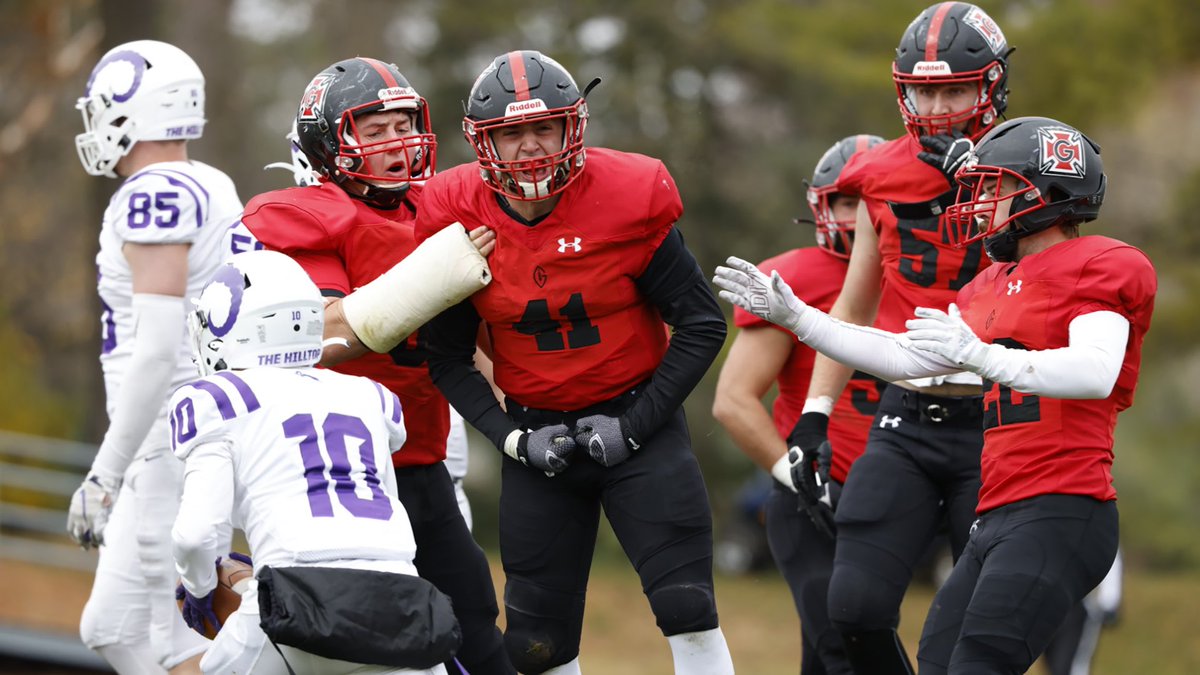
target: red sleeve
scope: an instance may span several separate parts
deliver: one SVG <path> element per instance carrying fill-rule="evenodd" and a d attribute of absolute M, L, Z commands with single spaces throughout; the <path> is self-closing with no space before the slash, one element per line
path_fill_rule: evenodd
<path fill-rule="evenodd" d="M 332 236 L 321 220 L 308 210 L 293 203 L 271 200 L 273 192 L 253 198 L 246 208 L 242 218 L 244 225 L 268 248 L 290 254 L 292 251 L 304 249 L 313 250 L 323 250 L 335 247 Z"/>
<path fill-rule="evenodd" d="M 1144 311 L 1146 306 L 1153 303 L 1157 288 L 1157 280 L 1153 266 L 1143 252 L 1131 246 L 1121 246 L 1106 250 L 1093 257 L 1084 265 L 1077 283 L 1077 293 L 1080 301 L 1071 318 L 1095 311 L 1111 311 L 1119 314 L 1133 322 Z"/>
<path fill-rule="evenodd" d="M 450 180 L 451 174 L 445 173 L 433 176 L 424 186 L 419 207 L 417 213 L 415 232 L 416 243 L 420 244 L 446 226 L 458 220 L 449 206 Z"/>

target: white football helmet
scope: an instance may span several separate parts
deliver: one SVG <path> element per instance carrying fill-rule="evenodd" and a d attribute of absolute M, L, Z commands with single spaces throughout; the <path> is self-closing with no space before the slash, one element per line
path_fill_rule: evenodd
<path fill-rule="evenodd" d="M 185 52 L 170 44 L 152 40 L 140 40 L 119 45 L 108 52 L 95 66 L 88 80 L 84 96 L 78 99 L 76 107 L 82 114 L 85 132 L 76 136 L 76 146 L 82 166 L 90 175 L 115 177 L 114 166 L 138 141 L 195 139 L 201 137 L 204 125 L 205 80 L 198 66 Z"/>
<path fill-rule="evenodd" d="M 201 375 L 206 376 L 218 371 L 267 366 L 299 368 L 313 366 L 320 360 L 324 322 L 324 305 L 320 292 L 297 262 L 279 252 L 260 250 L 236 254 L 220 267 L 194 302 L 196 309 L 187 316 L 194 358 Z"/>
<path fill-rule="evenodd" d="M 274 162 L 264 166 L 264 170 L 274 168 L 283 169 L 292 172 L 296 185 L 301 187 L 319 185 L 320 181 L 320 175 L 313 167 L 311 162 L 300 147 L 296 124 L 294 120 L 291 131 L 284 137 L 289 141 L 291 162 Z"/>

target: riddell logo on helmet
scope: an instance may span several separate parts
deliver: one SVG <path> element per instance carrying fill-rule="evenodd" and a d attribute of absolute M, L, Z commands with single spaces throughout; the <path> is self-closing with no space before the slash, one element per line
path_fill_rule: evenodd
<path fill-rule="evenodd" d="M 943 61 L 930 62 L 926 61 L 921 61 L 914 65 L 912 75 L 938 76 L 954 74 L 949 65 L 949 64 Z"/>
<path fill-rule="evenodd" d="M 548 108 L 542 99 L 532 99 L 525 101 L 517 101 L 507 104 L 505 111 L 505 117 L 509 116 L 522 115 L 535 112 L 546 112 Z"/>
<path fill-rule="evenodd" d="M 378 99 L 385 102 L 391 100 L 405 98 L 415 98 L 417 95 L 414 89 L 410 87 L 392 87 L 383 89 L 377 92 Z"/>

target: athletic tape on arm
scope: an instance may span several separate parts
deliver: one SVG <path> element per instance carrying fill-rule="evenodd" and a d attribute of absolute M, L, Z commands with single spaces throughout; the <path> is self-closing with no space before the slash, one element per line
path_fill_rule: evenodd
<path fill-rule="evenodd" d="M 455 223 L 444 228 L 424 242 L 408 256 L 372 282 L 356 290 L 342 300 L 342 308 L 348 324 L 364 345 L 378 353 L 388 352 L 418 328 L 444 310 L 456 304 L 486 286 L 491 280 L 490 270 L 484 258 L 475 247 L 461 224 Z"/>

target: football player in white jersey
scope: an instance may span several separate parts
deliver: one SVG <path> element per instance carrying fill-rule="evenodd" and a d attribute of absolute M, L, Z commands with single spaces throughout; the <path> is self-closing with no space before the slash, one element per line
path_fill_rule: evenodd
<path fill-rule="evenodd" d="M 81 639 L 121 673 L 193 672 L 203 645 L 181 620 L 173 599 L 174 576 L 169 536 L 182 483 L 182 464 L 171 457 L 164 405 L 170 390 L 194 378 L 185 329 L 185 297 L 195 296 L 223 259 L 220 247 L 224 226 L 236 218 L 242 207 L 231 179 L 219 170 L 188 158 L 187 140 L 201 137 L 204 126 L 204 76 L 188 54 L 169 44 L 145 39 L 120 45 L 106 53 L 92 71 L 78 104 L 85 130 L 75 138 L 80 159 L 88 174 L 122 179 L 104 214 L 97 258 L 102 332 L 101 363 L 105 381 L 109 427 L 88 475 L 71 501 L 67 530 L 82 546 L 101 548 L 93 589 L 81 619 Z"/>
<path fill-rule="evenodd" d="M 390 632 L 368 620 L 365 628 L 338 614 L 336 598 L 363 593 L 351 601 L 355 617 L 398 614 L 403 601 L 375 580 L 357 583 L 361 571 L 391 573 L 383 578 L 437 590 L 416 576 L 414 539 L 406 511 L 398 500 L 390 456 L 406 440 L 400 403 L 395 395 L 373 380 L 314 367 L 320 359 L 324 320 L 321 293 L 298 264 L 280 252 L 256 251 L 233 256 L 205 288 L 189 321 L 197 363 L 203 377 L 175 391 L 169 403 L 172 447 L 186 465 L 184 493 L 173 532 L 174 554 L 188 603 L 209 615 L 217 580 L 214 560 L 229 550 L 231 527 L 242 529 L 250 546 L 257 579 L 250 582 L 239 609 L 227 619 L 200 665 L 205 673 L 287 673 L 287 663 L 295 673 L 446 673 L 440 661 L 450 656 L 426 651 L 410 656 L 426 669 L 397 670 L 399 664 L 368 666 L 317 655 L 281 644 L 277 653 L 260 624 L 260 591 L 279 602 L 279 588 L 263 589 L 272 574 L 303 567 L 328 594 L 316 593 L 313 602 L 334 619 L 331 634 L 346 636 L 338 652 L 347 656 L 362 653 L 372 634 Z M 421 618 L 396 632 L 420 631 Z M 454 633 L 458 635 L 448 600 L 443 601 Z"/>

